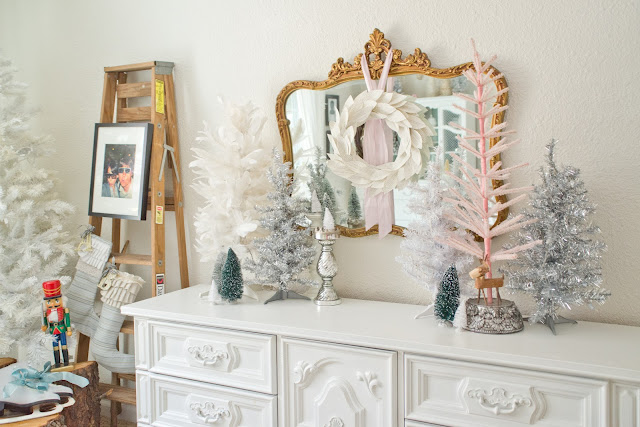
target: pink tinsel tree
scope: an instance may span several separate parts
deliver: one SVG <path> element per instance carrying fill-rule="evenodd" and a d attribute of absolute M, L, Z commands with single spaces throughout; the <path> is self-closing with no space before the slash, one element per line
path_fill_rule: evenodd
<path fill-rule="evenodd" d="M 464 131 L 463 135 L 457 135 L 458 145 L 478 158 L 480 169 L 471 165 L 459 156 L 452 154 L 452 158 L 459 164 L 463 179 L 450 172 L 446 173 L 459 184 L 464 191 L 453 188 L 449 189 L 453 196 L 443 199 L 453 205 L 455 211 L 448 217 L 458 225 L 472 231 L 484 240 L 483 248 L 468 234 L 464 235 L 449 233 L 442 242 L 485 261 L 490 266 L 486 278 L 492 278 L 491 261 L 517 258 L 517 252 L 525 250 L 539 243 L 538 241 L 492 252 L 492 238 L 520 228 L 536 220 L 525 220 L 523 214 L 510 217 L 492 229 L 490 219 L 499 212 L 527 197 L 522 194 L 504 203 L 496 201 L 490 208 L 489 201 L 504 195 L 529 191 L 534 187 L 511 188 L 510 184 L 504 182 L 510 175 L 513 170 L 528 165 L 524 163 L 501 170 L 502 162 L 498 161 L 490 168 L 490 159 L 516 144 L 519 140 L 507 141 L 505 136 L 514 132 L 505 130 L 506 122 L 490 126 L 492 116 L 506 110 L 507 106 L 493 104 L 496 97 L 506 92 L 508 87 L 492 94 L 491 87 L 495 87 L 495 81 L 501 78 L 503 74 L 496 74 L 491 64 L 497 57 L 495 55 L 483 65 L 472 39 L 473 55 L 473 68 L 466 70 L 463 74 L 476 88 L 472 96 L 456 92 L 456 96 L 477 106 L 477 112 L 455 105 L 456 108 L 477 119 L 477 131 L 471 130 L 452 122 L 450 125 Z M 503 181 L 502 185 L 495 189 L 491 186 L 493 180 Z M 498 142 L 488 149 L 488 142 L 494 138 L 498 138 Z M 492 289 L 487 296 L 488 303 L 492 302 Z M 474 148 L 476 141 L 478 149 Z"/>

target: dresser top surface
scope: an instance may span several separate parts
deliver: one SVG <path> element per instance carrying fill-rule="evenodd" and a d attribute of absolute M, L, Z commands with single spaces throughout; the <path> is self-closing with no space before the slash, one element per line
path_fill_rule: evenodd
<path fill-rule="evenodd" d="M 208 286 L 200 285 L 134 303 L 121 308 L 124 314 L 158 320 L 194 324 L 378 348 L 485 363 L 573 374 L 640 382 L 640 328 L 636 327 L 586 322 L 558 325 L 556 337 L 544 324 L 531 325 L 525 322 L 525 331 L 508 335 L 484 335 L 438 326 L 433 317 L 414 319 L 426 307 L 414 305 L 351 299 L 344 299 L 340 306 L 319 307 L 307 300 L 288 300 L 262 304 L 272 293 L 260 293 L 260 302 L 245 297 L 239 305 L 215 305 L 200 298 L 199 294 L 208 290 Z"/>

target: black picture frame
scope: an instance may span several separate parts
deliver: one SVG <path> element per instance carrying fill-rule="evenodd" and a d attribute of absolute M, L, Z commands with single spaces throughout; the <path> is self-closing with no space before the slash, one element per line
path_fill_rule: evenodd
<path fill-rule="evenodd" d="M 337 114 L 338 109 L 339 111 L 339 95 L 330 95 L 328 93 L 325 97 L 325 125 L 328 126 L 331 121 L 335 121 Z"/>
<path fill-rule="evenodd" d="M 153 123 L 96 123 L 95 125 L 88 212 L 90 216 L 106 217 L 130 220 L 146 220 L 151 149 L 153 137 Z"/>
<path fill-rule="evenodd" d="M 329 160 L 330 159 L 329 154 L 332 153 L 331 144 L 329 139 L 329 135 L 331 135 L 331 131 L 329 130 L 326 131 L 325 142 L 325 151 L 327 160 Z"/>

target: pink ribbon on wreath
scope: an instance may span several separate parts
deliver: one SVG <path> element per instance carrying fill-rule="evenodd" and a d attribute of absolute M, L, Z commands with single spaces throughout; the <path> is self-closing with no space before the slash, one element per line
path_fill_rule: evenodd
<path fill-rule="evenodd" d="M 363 158 L 365 162 L 375 166 L 381 165 L 392 161 L 393 155 L 392 130 L 385 124 L 383 119 L 370 119 L 364 124 L 363 149 Z M 395 221 L 393 191 L 371 195 L 371 190 L 366 187 L 364 196 L 365 227 L 367 231 L 377 223 L 379 227 L 379 238 L 382 238 L 392 231 L 392 226 Z M 388 51 L 380 80 L 374 82 L 371 78 L 367 61 L 366 52 L 362 57 L 362 70 L 368 91 L 381 90 L 392 91 L 393 87 L 393 78 L 387 79 L 393 56 L 392 52 Z"/>

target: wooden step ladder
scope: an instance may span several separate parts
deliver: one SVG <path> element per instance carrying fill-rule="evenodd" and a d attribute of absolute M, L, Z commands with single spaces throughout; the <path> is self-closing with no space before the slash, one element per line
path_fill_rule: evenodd
<path fill-rule="evenodd" d="M 164 212 L 175 211 L 181 287 L 186 288 L 189 284 L 183 205 L 183 195 L 178 172 L 180 159 L 178 137 L 172 62 L 152 61 L 143 63 L 104 68 L 104 84 L 100 119 L 100 123 L 153 122 L 153 139 L 151 151 L 149 182 L 149 193 L 147 209 L 152 211 L 150 236 L 151 250 L 149 255 L 132 254 L 128 253 L 128 239 L 121 248 L 121 219 L 112 219 L 112 237 L 113 249 L 112 258 L 117 267 L 123 264 L 151 266 L 153 282 L 152 297 L 164 292 L 165 254 L 165 227 Z M 100 384 L 102 390 L 110 388 L 114 391 L 105 396 L 112 401 L 112 426 L 117 422 L 117 413 L 120 409 L 120 403 L 135 404 L 135 390 L 129 392 L 121 386 L 121 379 L 136 380 L 134 375 L 112 373 L 112 384 Z M 89 338 L 80 333 L 77 347 L 76 362 L 88 360 Z M 165 190 L 164 160 L 173 172 L 173 197 L 166 197 Z M 151 81 L 127 83 L 128 72 L 151 71 Z M 141 107 L 129 106 L 129 99 L 150 97 L 151 105 Z M 89 222 L 94 228 L 94 234 L 101 235 L 102 217 L 91 216 Z M 125 321 L 120 332 L 133 335 L 133 322 Z M 173 149 L 173 158 L 165 152 L 165 140 L 167 145 Z M 157 210 L 162 212 L 162 220 L 157 220 L 156 215 Z"/>

